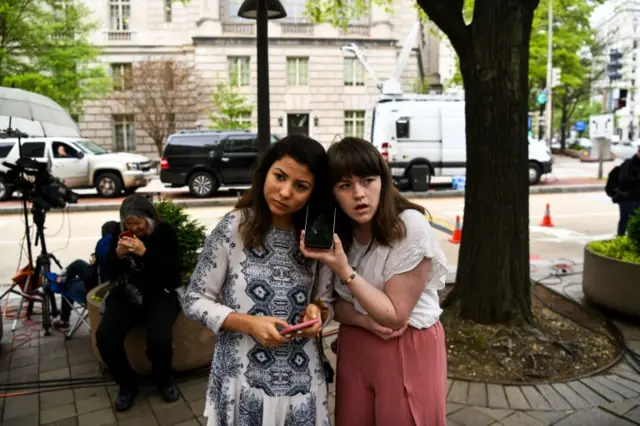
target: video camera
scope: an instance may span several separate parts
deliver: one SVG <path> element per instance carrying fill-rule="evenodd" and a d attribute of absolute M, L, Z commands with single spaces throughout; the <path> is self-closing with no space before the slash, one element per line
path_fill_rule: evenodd
<path fill-rule="evenodd" d="M 3 165 L 11 169 L 6 173 L 5 182 L 22 193 L 24 198 L 29 201 L 36 203 L 47 210 L 53 208 L 63 208 L 68 204 L 74 204 L 78 202 L 78 195 L 69 189 L 61 179 L 55 177 L 49 173 L 47 164 L 30 158 L 19 158 L 14 165 L 3 161 Z"/>
<path fill-rule="evenodd" d="M 133 304 L 140 307 L 143 303 L 143 296 L 139 289 L 134 284 L 130 282 L 130 275 L 124 275 L 115 279 L 114 289 L 122 292 L 129 300 Z"/>

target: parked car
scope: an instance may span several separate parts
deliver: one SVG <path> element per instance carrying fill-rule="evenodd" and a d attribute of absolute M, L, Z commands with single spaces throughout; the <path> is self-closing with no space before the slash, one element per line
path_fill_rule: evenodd
<path fill-rule="evenodd" d="M 625 160 L 632 157 L 634 155 L 640 150 L 640 139 L 632 142 L 627 141 L 623 142 L 613 143 L 611 149 L 612 153 L 618 158 Z"/>
<path fill-rule="evenodd" d="M 256 133 L 245 131 L 228 131 L 205 131 L 176 133 L 169 136 L 163 154 L 160 164 L 160 180 L 166 186 L 174 188 L 188 186 L 191 194 L 197 197 L 210 197 L 221 187 L 232 188 L 245 187 L 250 185 L 254 168 L 258 157 L 257 137 Z M 272 134 L 271 144 L 280 139 Z"/>
<path fill-rule="evenodd" d="M 91 140 L 75 138 L 59 137 L 42 137 L 21 139 L 22 156 L 31 158 L 51 164 L 51 172 L 54 176 L 62 179 L 69 188 L 74 189 L 95 187 L 99 195 L 103 197 L 116 197 L 123 192 L 132 193 L 139 188 L 146 186 L 153 176 L 150 160 L 146 157 L 136 154 L 119 152 L 112 153 L 104 149 Z M 9 182 L 5 182 L 6 173 L 8 169 L 2 162 L 15 163 L 20 157 L 17 139 L 13 138 L 0 139 L 0 200 L 8 199 L 14 191 Z"/>

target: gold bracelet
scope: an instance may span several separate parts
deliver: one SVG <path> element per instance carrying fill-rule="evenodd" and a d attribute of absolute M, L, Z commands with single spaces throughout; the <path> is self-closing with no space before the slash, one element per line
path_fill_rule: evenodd
<path fill-rule="evenodd" d="M 356 272 L 354 271 L 349 277 L 348 279 L 344 281 L 344 284 L 347 285 L 351 283 L 355 277 L 356 276 Z"/>

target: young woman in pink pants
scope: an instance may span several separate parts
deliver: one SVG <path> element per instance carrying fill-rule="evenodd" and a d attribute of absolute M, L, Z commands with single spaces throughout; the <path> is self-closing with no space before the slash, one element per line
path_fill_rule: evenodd
<path fill-rule="evenodd" d="M 333 251 L 308 250 L 301 239 L 301 249 L 305 256 L 322 261 L 334 274 L 334 284 L 338 297 L 335 306 L 335 316 L 340 323 L 338 347 L 335 426 L 446 426 L 447 364 L 444 331 L 439 319 L 441 312 L 437 291 L 443 288 L 446 274 L 446 260 L 422 207 L 408 201 L 394 188 L 388 166 L 376 148 L 369 142 L 355 138 L 346 138 L 330 147 L 328 152 L 333 194 L 340 208 Z"/>

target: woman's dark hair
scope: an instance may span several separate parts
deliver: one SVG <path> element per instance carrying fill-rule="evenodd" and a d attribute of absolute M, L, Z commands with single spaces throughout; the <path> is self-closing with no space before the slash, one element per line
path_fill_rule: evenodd
<path fill-rule="evenodd" d="M 359 138 L 347 137 L 329 147 L 328 156 L 331 188 L 343 179 L 353 176 L 360 177 L 380 176 L 381 182 L 381 189 L 379 205 L 372 221 L 372 235 L 377 243 L 388 246 L 406 236 L 406 226 L 399 216 L 404 210 L 413 209 L 427 215 L 425 208 L 408 200 L 400 194 L 393 184 L 392 176 L 389 167 L 377 149 L 369 142 Z M 338 205 L 339 218 L 336 224 L 336 229 L 346 252 L 351 248 L 353 237 L 353 222 Z"/>
<path fill-rule="evenodd" d="M 290 135 L 275 143 L 259 160 L 258 165 L 253 175 L 251 187 L 236 204 L 236 208 L 242 210 L 242 216 L 239 228 L 245 246 L 255 248 L 262 246 L 262 238 L 272 225 L 272 215 L 264 197 L 264 185 L 271 166 L 277 161 L 288 156 L 300 164 L 308 167 L 314 178 L 314 184 L 309 202 L 323 204 L 330 200 L 330 188 L 327 184 L 327 172 L 328 166 L 326 149 L 318 142 L 306 136 L 298 135 Z M 294 227 L 298 233 L 304 228 L 305 210 L 303 209 L 293 215 Z"/>

